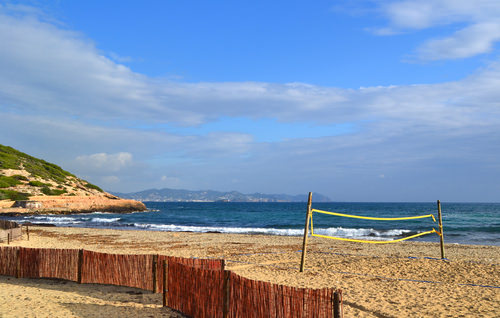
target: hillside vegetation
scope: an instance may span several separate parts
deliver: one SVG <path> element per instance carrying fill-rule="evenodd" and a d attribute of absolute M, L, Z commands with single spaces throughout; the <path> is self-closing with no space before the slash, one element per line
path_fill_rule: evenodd
<path fill-rule="evenodd" d="M 58 166 L 41 159 L 36 158 L 8 146 L 0 145 L 0 200 L 26 200 L 31 196 L 76 196 L 109 195 L 97 186 L 78 178 L 74 175 Z"/>

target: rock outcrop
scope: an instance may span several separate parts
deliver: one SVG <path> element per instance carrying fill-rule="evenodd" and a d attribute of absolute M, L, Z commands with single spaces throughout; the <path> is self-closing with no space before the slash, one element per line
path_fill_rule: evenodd
<path fill-rule="evenodd" d="M 102 196 L 86 196 L 82 197 L 74 196 L 34 196 L 30 198 L 30 202 L 35 202 L 38 204 L 30 204 L 23 206 L 18 201 L 11 203 L 7 208 L 5 203 L 4 208 L 0 208 L 0 213 L 12 215 L 29 214 L 66 214 L 79 213 L 102 212 L 106 212 L 125 213 L 139 211 L 145 211 L 146 207 L 143 203 L 138 201 L 118 198 L 110 198 Z"/>

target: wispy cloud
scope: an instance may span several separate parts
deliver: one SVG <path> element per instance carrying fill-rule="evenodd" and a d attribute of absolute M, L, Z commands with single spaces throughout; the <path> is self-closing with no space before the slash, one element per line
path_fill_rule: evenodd
<path fill-rule="evenodd" d="M 467 58 L 480 54 L 489 53 L 496 42 L 500 41 L 500 2 L 487 0 L 470 1 L 464 0 L 407 0 L 403 1 L 394 1 L 380 2 L 378 12 L 389 20 L 389 26 L 372 29 L 375 34 L 382 35 L 390 35 L 411 30 L 420 30 L 453 25 L 456 30 L 449 35 L 441 38 L 432 38 L 423 43 L 416 51 L 418 59 L 426 61 Z"/>
<path fill-rule="evenodd" d="M 418 49 L 418 55 L 425 60 L 432 60 L 451 59 L 466 58 L 485 53 L 491 52 L 494 44 L 500 40 L 500 22 L 480 23 L 469 26 L 456 32 L 449 37 L 440 39 L 432 39 L 427 42 Z"/>
<path fill-rule="evenodd" d="M 87 155 L 81 155 L 76 158 L 76 162 L 81 165 L 87 168 L 103 170 L 110 171 L 114 172 L 126 167 L 132 163 L 132 154 L 127 152 L 121 152 L 116 154 L 98 153 Z"/>

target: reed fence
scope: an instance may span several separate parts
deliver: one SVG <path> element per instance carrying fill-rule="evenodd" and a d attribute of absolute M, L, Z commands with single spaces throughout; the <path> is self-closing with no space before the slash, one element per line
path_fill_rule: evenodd
<path fill-rule="evenodd" d="M 81 272 L 81 283 L 86 283 L 107 284 L 132 287 L 148 290 L 152 290 L 153 285 L 151 272 L 152 268 L 152 255 L 134 255 L 112 254 L 102 253 L 84 250 Z"/>
<path fill-rule="evenodd" d="M 0 275 L 9 276 L 13 276 L 17 277 L 18 275 L 17 269 L 18 259 L 18 248 L 12 247 L 0 247 Z"/>
<path fill-rule="evenodd" d="M 8 221 L 4 220 L 0 220 L 0 242 L 9 241 L 20 238 L 22 235 L 22 230 L 20 226 L 20 225 L 15 222 Z"/>
<path fill-rule="evenodd" d="M 224 260 L 216 259 L 185 258 L 179 257 L 162 255 L 158 255 L 152 277 L 156 277 L 156 284 L 152 286 L 157 288 L 151 290 L 160 294 L 163 290 L 163 284 L 164 280 L 163 273 L 163 265 L 165 260 L 169 264 L 174 263 L 178 263 L 186 265 L 190 267 L 205 269 L 210 270 L 224 270 Z"/>
<path fill-rule="evenodd" d="M 169 307 L 179 311 L 191 317 L 212 317 L 214 318 L 223 317 L 224 291 L 224 269 L 207 269 L 192 267 L 189 265 L 173 262 L 168 262 L 168 289 L 167 298 Z"/>
<path fill-rule="evenodd" d="M 9 229 L 18 228 L 21 226 L 18 223 L 10 221 L 4 220 L 0 220 L 0 229 Z"/>
<path fill-rule="evenodd" d="M 318 290 L 288 287 L 245 278 L 224 269 L 224 260 L 182 258 L 162 255 L 136 255 L 110 254 L 84 250 L 68 249 L 44 249 L 0 246 L 0 275 L 30 278 L 55 278 L 85 283 L 108 284 L 132 287 L 158 292 L 164 291 L 164 304 L 191 317 L 287 317 L 341 317 L 333 314 L 334 293 L 333 289 L 322 289 Z M 167 276 L 162 276 L 165 269 Z M 163 287 L 163 280 L 167 285 Z"/>
<path fill-rule="evenodd" d="M 333 317 L 333 307 L 332 307 L 334 292 L 332 288 L 317 289 L 297 288 L 269 283 L 270 282 L 257 281 L 242 277 L 232 272 L 229 272 L 229 288 L 228 313 L 227 317 L 282 317 L 287 318 L 295 317 L 299 318 L 314 317 L 323 317 L 328 318 Z"/>

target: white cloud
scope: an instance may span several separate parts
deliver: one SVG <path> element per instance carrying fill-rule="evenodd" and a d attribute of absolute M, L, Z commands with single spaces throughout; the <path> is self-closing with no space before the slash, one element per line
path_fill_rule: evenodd
<path fill-rule="evenodd" d="M 106 176 L 101 178 L 102 182 L 107 185 L 112 184 L 118 184 L 116 183 L 120 182 L 120 178 L 116 176 Z"/>
<path fill-rule="evenodd" d="M 484 23 L 471 25 L 458 31 L 451 36 L 443 39 L 436 39 L 430 40 L 420 47 L 417 54 L 424 60 L 434 60 L 449 59 L 468 58 L 479 54 L 491 52 L 493 47 L 494 43 L 500 40 L 500 22 L 496 23 Z"/>
<path fill-rule="evenodd" d="M 391 27 L 399 29 L 423 29 L 435 26 L 466 22 L 467 23 L 483 21 L 495 21 L 500 14 L 500 5 L 498 1 L 484 0 L 477 0 L 473 1 L 465 0 L 405 0 L 401 1 L 393 1 L 379 2 L 381 12 L 389 19 Z"/>
<path fill-rule="evenodd" d="M 34 19 L 18 18 L 0 14 L 0 41 L 8 50 L 0 50 L 0 98 L 2 111 L 12 113 L 28 113 L 45 119 L 48 113 L 52 120 L 59 121 L 62 126 L 70 120 L 100 122 L 102 130 L 111 131 L 123 121 L 146 124 L 158 122 L 185 125 L 196 125 L 221 117 L 276 118 L 283 122 L 314 122 L 319 124 L 358 123 L 376 119 L 414 123 L 418 118 L 420 126 L 434 126 L 436 117 L 449 118 L 440 127 L 454 126 L 471 122 L 470 115 L 477 111 L 477 104 L 484 99 L 492 100 L 498 96 L 497 89 L 492 85 L 498 83 L 498 70 L 486 71 L 480 75 L 493 74 L 491 82 L 479 84 L 478 79 L 472 78 L 454 83 L 414 86 L 374 87 L 357 90 L 322 87 L 300 83 L 276 84 L 253 82 L 229 83 L 184 83 L 154 80 L 133 72 L 129 69 L 100 55 L 91 42 L 74 33 Z M 476 36 L 482 28 L 492 29 L 492 25 L 488 24 L 462 32 L 461 36 L 468 39 L 466 47 L 460 48 L 461 41 L 447 41 L 455 43 L 430 42 L 425 53 L 426 58 L 464 56 L 487 49 L 493 40 L 494 31 L 489 38 Z M 253 138 L 247 135 L 227 132 L 207 136 L 200 145 L 201 149 L 230 148 L 224 145 L 232 144 L 235 151 L 244 151 Z M 187 138 L 171 135 L 155 136 L 175 143 Z M 483 105 L 482 112 L 489 112 L 488 105 Z M 197 152 L 195 147 L 187 151 Z M 195 143 L 200 138 L 192 138 Z"/>
<path fill-rule="evenodd" d="M 161 178 L 162 185 L 165 187 L 175 187 L 179 185 L 180 183 L 180 179 L 177 177 L 175 177 L 163 175 Z"/>
<path fill-rule="evenodd" d="M 490 52 L 494 44 L 500 40 L 500 1 L 482 0 L 471 1 L 467 0 L 407 0 L 405 1 L 390 1 L 380 3 L 380 12 L 389 20 L 389 26 L 374 29 L 374 33 L 381 35 L 390 35 L 409 30 L 419 30 L 450 25 L 455 25 L 459 29 L 449 36 L 437 39 L 431 39 L 422 44 L 417 50 L 418 58 L 422 60 L 436 60 L 466 58 Z"/>
<path fill-rule="evenodd" d="M 121 152 L 116 154 L 98 153 L 87 155 L 83 155 L 76 157 L 75 161 L 79 164 L 87 168 L 99 170 L 112 171 L 116 172 L 132 164 L 132 154 L 127 152 Z"/>

